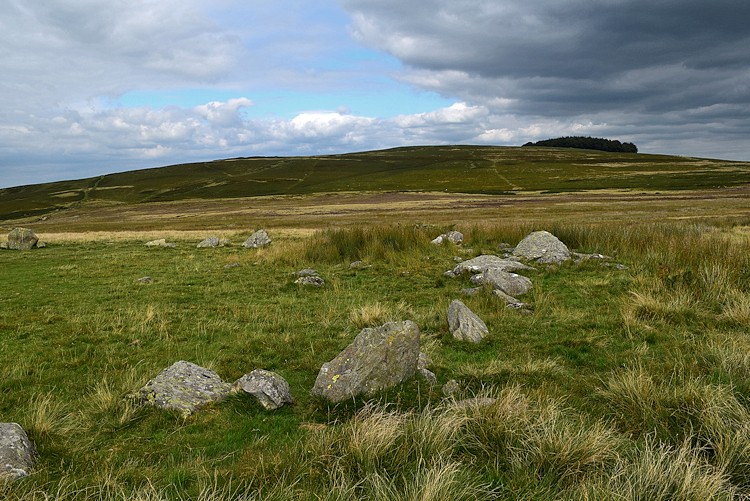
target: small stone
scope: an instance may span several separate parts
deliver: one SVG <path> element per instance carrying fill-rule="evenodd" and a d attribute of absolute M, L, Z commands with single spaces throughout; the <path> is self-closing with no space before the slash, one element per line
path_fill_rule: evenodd
<path fill-rule="evenodd" d="M 298 277 L 304 277 L 319 276 L 319 274 L 315 269 L 309 268 L 305 268 L 294 273 Z"/>
<path fill-rule="evenodd" d="M 615 265 L 615 268 L 618 270 L 625 270 L 630 269 L 626 265 L 618 263 L 618 264 Z"/>
<path fill-rule="evenodd" d="M 45 248 L 47 247 L 47 243 L 45 241 L 39 240 L 38 240 L 36 244 L 36 248 Z"/>
<path fill-rule="evenodd" d="M 228 269 L 231 268 L 239 267 L 241 263 L 237 262 L 232 262 L 227 264 L 223 267 Z"/>
<path fill-rule="evenodd" d="M 417 373 L 424 379 L 432 386 L 436 385 L 438 382 L 436 375 L 431 371 L 425 368 L 420 368 L 422 369 L 417 369 Z"/>
<path fill-rule="evenodd" d="M 357 260 L 350 263 L 349 268 L 352 269 L 360 269 L 366 266 L 364 264 L 362 260 Z"/>
<path fill-rule="evenodd" d="M 445 396 L 452 396 L 456 394 L 462 390 L 456 380 L 452 379 L 443 384 L 442 391 Z"/>
<path fill-rule="evenodd" d="M 293 401 L 287 381 L 277 373 L 261 369 L 257 369 L 247 374 L 246 374 L 234 383 L 233 387 L 235 391 L 242 390 L 254 396 L 263 407 L 267 410 L 274 410 L 279 408 L 286 404 L 292 404 Z"/>
<path fill-rule="evenodd" d="M 146 277 L 139 278 L 138 281 L 139 283 L 144 284 L 149 284 L 153 283 L 154 279 L 153 278 L 149 276 L 144 276 Z"/>
<path fill-rule="evenodd" d="M 316 276 L 303 276 L 297 279 L 294 283 L 305 286 L 323 287 L 325 285 L 325 281 L 320 276 L 314 275 Z"/>
<path fill-rule="evenodd" d="M 418 357 L 417 364 L 417 368 L 420 369 L 425 369 L 432 365 L 432 360 L 430 356 L 423 352 L 420 352 Z"/>
<path fill-rule="evenodd" d="M 209 237 L 197 244 L 197 248 L 215 248 L 219 246 L 219 242 L 220 242 L 219 238 L 215 237 Z"/>

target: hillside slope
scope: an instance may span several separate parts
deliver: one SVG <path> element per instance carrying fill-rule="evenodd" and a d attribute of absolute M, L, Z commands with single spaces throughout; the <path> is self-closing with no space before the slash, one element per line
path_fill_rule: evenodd
<path fill-rule="evenodd" d="M 249 157 L 178 165 L 112 174 L 93 178 L 0 189 L 0 219 L 11 219 L 45 214 L 53 210 L 73 207 L 91 202 L 140 203 L 198 199 L 215 199 L 283 194 L 305 194 L 350 191 L 438 191 L 456 193 L 504 194 L 531 192 L 566 192 L 608 189 L 663 190 L 700 189 L 742 185 L 750 182 L 750 163 L 654 155 L 615 153 L 569 149 L 461 146 L 434 146 L 430 147 L 406 147 L 377 151 L 314 157 Z"/>

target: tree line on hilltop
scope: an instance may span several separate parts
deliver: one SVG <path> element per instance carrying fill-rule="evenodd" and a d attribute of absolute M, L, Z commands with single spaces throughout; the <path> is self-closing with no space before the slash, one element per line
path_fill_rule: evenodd
<path fill-rule="evenodd" d="M 610 152 L 638 153 L 638 150 L 635 144 L 628 142 L 623 143 L 618 140 L 613 140 L 602 138 L 597 138 L 578 136 L 569 136 L 558 138 L 550 139 L 534 142 L 527 142 L 522 146 L 538 146 L 547 147 L 570 148 L 589 149 Z"/>

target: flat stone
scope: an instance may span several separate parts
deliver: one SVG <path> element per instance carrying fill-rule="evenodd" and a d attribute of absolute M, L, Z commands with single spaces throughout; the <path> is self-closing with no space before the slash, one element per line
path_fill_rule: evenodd
<path fill-rule="evenodd" d="M 487 283 L 494 289 L 500 290 L 510 296 L 516 296 L 526 294 L 532 287 L 532 283 L 529 278 L 513 273 L 506 272 L 496 269 L 490 269 L 483 273 L 472 277 L 472 282 L 482 285 Z"/>
<path fill-rule="evenodd" d="M 286 404 L 292 404 L 293 401 L 287 381 L 277 373 L 261 369 L 257 369 L 247 374 L 246 374 L 236 381 L 232 387 L 236 390 L 242 390 L 254 396 L 263 407 L 267 410 L 274 410 L 279 408 Z"/>
<path fill-rule="evenodd" d="M 16 423 L 0 423 L 0 481 L 10 479 L 16 479 L 25 477 L 29 475 L 35 463 L 37 454 L 35 448 L 20 425 Z"/>
<path fill-rule="evenodd" d="M 451 270 L 454 276 L 467 272 L 474 273 L 483 273 L 491 269 L 496 269 L 502 271 L 509 272 L 521 270 L 532 270 L 535 269 L 515 259 L 502 258 L 495 255 L 481 255 L 474 258 L 459 263 Z"/>
<path fill-rule="evenodd" d="M 215 372 L 187 361 L 178 361 L 151 380 L 142 388 L 138 392 L 138 396 L 142 402 L 160 408 L 177 410 L 187 416 L 207 404 L 220 401 L 226 397 L 231 390 L 231 385 L 220 378 Z"/>

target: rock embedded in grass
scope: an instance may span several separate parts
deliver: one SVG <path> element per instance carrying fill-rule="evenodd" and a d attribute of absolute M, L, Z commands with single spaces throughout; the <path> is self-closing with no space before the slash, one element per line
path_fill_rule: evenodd
<path fill-rule="evenodd" d="M 218 237 L 208 237 L 202 241 L 197 244 L 197 248 L 215 248 L 219 246 L 220 245 L 220 241 Z"/>
<path fill-rule="evenodd" d="M 537 262 L 541 264 L 560 264 L 565 261 L 571 259 L 571 253 L 567 246 L 552 234 L 546 231 L 537 231 L 531 233 L 521 240 L 515 248 L 513 252 L 514 256 L 524 259 Z"/>
<path fill-rule="evenodd" d="M 14 250 L 29 250 L 35 247 L 39 240 L 36 234 L 31 229 L 17 227 L 12 229 L 8 235 L 7 240 L 7 248 Z"/>
<path fill-rule="evenodd" d="M 138 392 L 138 396 L 142 402 L 159 408 L 176 410 L 187 416 L 209 403 L 221 401 L 231 392 L 231 385 L 220 378 L 215 372 L 187 361 L 178 361 L 151 380 L 142 388 Z"/>
<path fill-rule="evenodd" d="M 495 269 L 490 269 L 485 272 L 472 277 L 472 282 L 481 285 L 488 284 L 495 290 L 499 290 L 510 296 L 516 296 L 526 294 L 532 287 L 532 281 L 528 278 L 514 273 L 510 273 Z"/>
<path fill-rule="evenodd" d="M 173 243 L 169 243 L 164 239 L 157 239 L 148 242 L 145 244 L 147 247 L 170 248 L 175 248 L 177 244 Z"/>
<path fill-rule="evenodd" d="M 379 391 L 391 388 L 413 377 L 416 371 L 420 349 L 420 333 L 416 324 L 409 320 L 400 322 L 389 322 L 379 327 L 363 329 L 349 346 L 332 360 L 323 364 L 317 377 L 312 391 L 314 395 L 322 397 L 334 403 L 339 402 L 361 395 L 370 396 Z"/>
<path fill-rule="evenodd" d="M 449 306 L 448 311 L 448 323 L 450 331 L 454 338 L 461 341 L 466 341 L 474 343 L 479 343 L 489 332 L 485 323 L 460 300 L 453 300 Z"/>
<path fill-rule="evenodd" d="M 439 245 L 445 242 L 449 242 L 456 245 L 462 244 L 464 235 L 460 232 L 454 230 L 440 235 L 431 241 L 432 244 Z"/>
<path fill-rule="evenodd" d="M 474 258 L 458 263 L 451 271 L 454 277 L 467 272 L 474 273 L 483 273 L 491 269 L 496 269 L 502 271 L 509 272 L 521 270 L 534 270 L 534 268 L 524 264 L 516 259 L 501 258 L 495 255 L 481 255 Z"/>
<path fill-rule="evenodd" d="M 234 383 L 233 387 L 236 391 L 241 390 L 254 396 L 263 407 L 267 410 L 274 410 L 279 408 L 286 404 L 291 404 L 294 402 L 287 381 L 281 376 L 274 372 L 261 369 L 256 369 L 249 373 L 244 375 Z"/>
<path fill-rule="evenodd" d="M 16 479 L 25 477 L 29 475 L 35 463 L 37 453 L 26 433 L 20 425 L 16 423 L 0 423 L 0 481 Z"/>
<path fill-rule="evenodd" d="M 256 231 L 247 238 L 243 244 L 243 247 L 248 248 L 259 248 L 267 246 L 273 243 L 265 229 L 261 229 Z"/>

